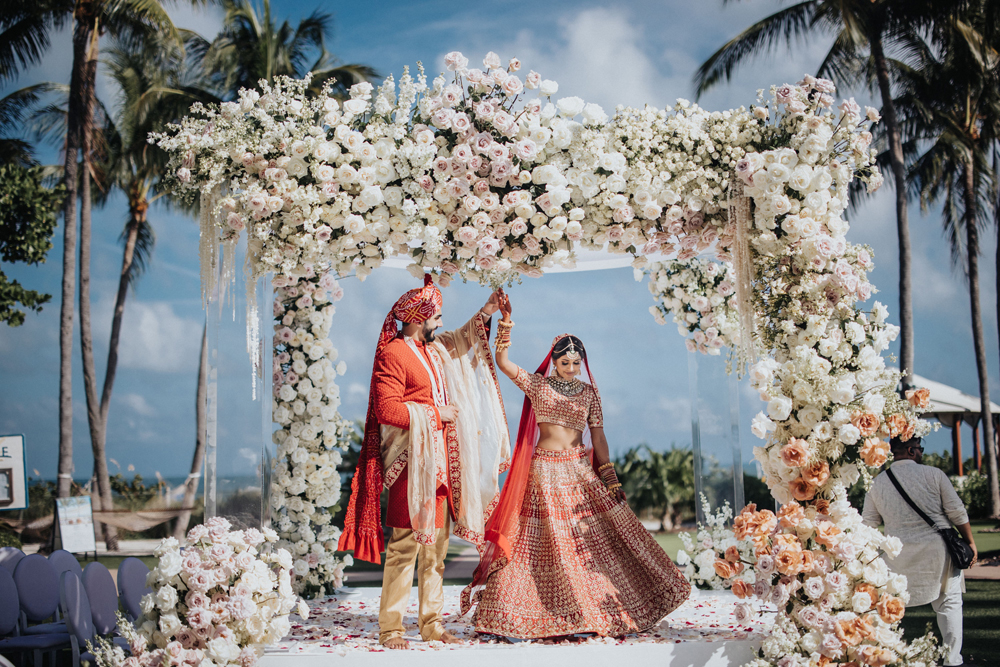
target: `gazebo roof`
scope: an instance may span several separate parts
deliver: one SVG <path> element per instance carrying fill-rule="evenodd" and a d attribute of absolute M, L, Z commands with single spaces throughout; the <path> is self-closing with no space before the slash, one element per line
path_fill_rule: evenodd
<path fill-rule="evenodd" d="M 925 416 L 935 418 L 950 427 L 956 418 L 961 418 L 973 425 L 979 420 L 980 410 L 980 398 L 963 392 L 956 388 L 914 374 L 914 386 L 924 387 L 930 390 L 930 406 Z M 991 401 L 990 405 L 991 415 L 1000 415 L 1000 406 Z"/>

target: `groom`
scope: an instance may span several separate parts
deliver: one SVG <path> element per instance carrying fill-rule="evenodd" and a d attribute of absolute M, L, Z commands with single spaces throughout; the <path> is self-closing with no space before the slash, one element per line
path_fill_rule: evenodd
<path fill-rule="evenodd" d="M 383 487 L 390 490 L 386 522 L 393 530 L 386 551 L 379 619 L 380 643 L 392 649 L 407 649 L 402 621 L 408 600 L 417 561 L 419 603 L 418 628 L 424 641 L 460 641 L 444 630 L 442 616 L 444 563 L 452 520 L 455 534 L 476 544 L 481 543 L 487 516 L 498 491 L 498 476 L 507 466 L 510 455 L 509 434 L 488 340 L 490 320 L 498 308 L 497 292 L 462 328 L 436 335 L 442 324 L 443 296 L 426 274 L 423 287 L 403 294 L 386 317 L 376 349 L 365 435 L 338 549 L 354 550 L 356 558 L 378 563 L 383 546 L 379 496 Z"/>

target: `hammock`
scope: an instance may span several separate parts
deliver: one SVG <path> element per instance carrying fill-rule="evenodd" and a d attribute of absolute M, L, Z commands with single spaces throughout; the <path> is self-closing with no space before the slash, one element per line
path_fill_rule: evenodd
<path fill-rule="evenodd" d="M 134 532 L 140 532 L 171 520 L 183 514 L 192 512 L 195 508 L 187 508 L 148 510 L 94 510 L 93 514 L 96 521 Z"/>
<path fill-rule="evenodd" d="M 196 508 L 178 508 L 174 509 L 142 510 L 94 510 L 93 514 L 96 521 L 134 532 L 140 532 L 148 529 L 175 518 L 186 512 L 193 512 Z M 50 527 L 53 522 L 53 514 L 31 520 L 0 519 L 0 523 L 5 523 L 19 533 L 25 530 L 40 530 Z"/>

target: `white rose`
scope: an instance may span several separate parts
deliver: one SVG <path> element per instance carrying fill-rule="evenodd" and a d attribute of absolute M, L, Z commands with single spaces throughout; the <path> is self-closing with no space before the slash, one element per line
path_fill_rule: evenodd
<path fill-rule="evenodd" d="M 585 124 L 596 125 L 601 125 L 607 122 L 608 117 L 601 106 L 593 103 L 587 103 L 583 109 L 583 121 Z"/>
<path fill-rule="evenodd" d="M 370 208 L 382 204 L 384 200 L 382 192 L 380 187 L 376 185 L 372 185 L 363 189 L 360 194 L 360 198 L 363 204 Z"/>
<path fill-rule="evenodd" d="M 239 656 L 240 651 L 240 647 L 230 640 L 221 637 L 215 639 L 209 640 L 206 647 L 207 654 L 216 662 L 223 665 L 236 661 Z"/>
<path fill-rule="evenodd" d="M 550 80 L 542 80 L 539 86 L 539 91 L 542 96 L 550 97 L 558 92 L 559 87 L 557 82 Z"/>
<path fill-rule="evenodd" d="M 871 609 L 871 598 L 868 593 L 858 592 L 852 596 L 851 603 L 852 608 L 856 613 L 861 614 Z"/>
<path fill-rule="evenodd" d="M 160 557 L 158 567 L 164 578 L 169 579 L 179 574 L 182 569 L 182 564 L 180 552 L 171 550 L 166 552 Z"/>
<path fill-rule="evenodd" d="M 860 438 L 861 434 L 859 429 L 852 424 L 847 423 L 840 427 L 838 439 L 842 443 L 846 445 L 854 445 Z"/>
<path fill-rule="evenodd" d="M 773 421 L 783 421 L 789 417 L 792 407 L 792 400 L 785 396 L 778 396 L 770 400 L 767 407 L 768 415 Z"/>
<path fill-rule="evenodd" d="M 177 590 L 173 587 L 168 585 L 161 588 L 156 592 L 156 605 L 160 610 L 165 611 L 171 610 L 176 606 L 178 599 Z"/>
<path fill-rule="evenodd" d="M 776 430 L 776 424 L 762 412 L 759 412 L 754 418 L 751 427 L 752 434 L 761 439 L 765 439 L 767 433 Z"/>
<path fill-rule="evenodd" d="M 344 102 L 343 107 L 346 112 L 355 115 L 363 114 L 370 104 L 367 101 L 359 98 L 354 98 Z"/>
<path fill-rule="evenodd" d="M 289 176 L 293 178 L 300 178 L 308 173 L 308 167 L 304 160 L 297 158 L 291 158 L 285 166 L 285 169 Z"/>
<path fill-rule="evenodd" d="M 166 637 L 170 637 L 176 633 L 182 627 L 178 616 L 175 612 L 160 615 L 159 622 L 159 629 Z"/>
<path fill-rule="evenodd" d="M 896 558 L 903 549 L 903 542 L 897 537 L 887 537 L 881 546 L 889 556 L 891 558 Z"/>

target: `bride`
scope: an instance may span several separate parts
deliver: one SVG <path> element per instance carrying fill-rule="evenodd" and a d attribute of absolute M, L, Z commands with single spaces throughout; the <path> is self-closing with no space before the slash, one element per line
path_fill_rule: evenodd
<path fill-rule="evenodd" d="M 586 350 L 577 336 L 559 335 L 536 373 L 531 374 L 510 361 L 511 304 L 507 295 L 501 293 L 495 365 L 526 394 L 514 457 L 497 505 L 486 526 L 486 538 L 473 582 L 462 593 L 462 614 L 477 605 L 472 622 L 479 633 L 529 639 L 588 633 L 614 637 L 649 629 L 686 600 L 691 586 L 627 506 L 610 457 L 604 432 L 600 396 L 589 369 Z"/>

